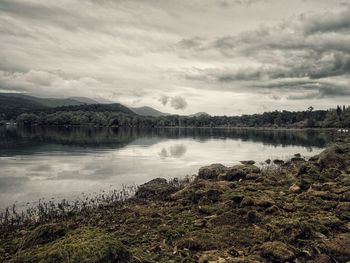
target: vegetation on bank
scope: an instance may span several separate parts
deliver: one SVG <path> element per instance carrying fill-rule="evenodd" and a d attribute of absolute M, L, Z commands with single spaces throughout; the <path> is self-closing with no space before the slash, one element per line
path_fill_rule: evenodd
<path fill-rule="evenodd" d="M 275 160 L 260 167 L 256 166 L 253 161 L 246 161 L 239 165 L 228 167 L 218 164 L 202 167 L 195 178 L 182 181 L 175 180 L 168 182 L 164 179 L 155 179 L 139 187 L 134 197 L 123 201 L 116 198 L 108 199 L 74 209 L 55 208 L 42 215 L 38 214 L 27 221 L 8 220 L 0 225 L 0 261 L 9 262 L 260 262 L 348 262 L 350 258 L 350 141 L 345 139 L 307 161 L 297 154 L 290 161 Z"/>
<path fill-rule="evenodd" d="M 312 107 L 305 111 L 295 112 L 283 111 L 265 112 L 267 113 L 259 114 L 236 116 L 214 116 L 204 115 L 191 117 L 187 116 L 174 115 L 155 117 L 148 117 L 140 116 L 130 112 L 119 104 L 107 105 L 99 105 L 90 105 L 68 106 L 48 109 L 40 111 L 37 110 L 11 114 L 8 112 L 2 118 L 9 119 L 25 125 L 81 125 L 116 126 L 141 127 L 269 127 L 306 128 L 341 128 L 350 127 L 350 107 L 339 107 L 325 111 L 321 110 L 313 111 Z"/>

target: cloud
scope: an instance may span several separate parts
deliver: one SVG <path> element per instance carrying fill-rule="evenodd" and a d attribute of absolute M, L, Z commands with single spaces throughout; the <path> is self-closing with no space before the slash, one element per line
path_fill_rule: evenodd
<path fill-rule="evenodd" d="M 265 3 L 269 0 L 221 0 L 220 3 L 221 6 L 226 7 L 230 6 L 231 5 L 244 5 L 249 6 L 253 4 L 255 4 L 261 2 L 265 2 Z"/>
<path fill-rule="evenodd" d="M 182 110 L 186 108 L 187 107 L 187 103 L 185 99 L 183 97 L 179 96 L 174 96 L 176 97 L 171 98 L 170 103 L 171 107 L 177 110 Z"/>
<path fill-rule="evenodd" d="M 350 32 L 350 7 L 345 10 L 324 14 L 300 15 L 273 26 L 262 26 L 256 30 L 246 31 L 234 36 L 222 36 L 215 39 L 186 39 L 185 43 L 190 43 L 181 47 L 191 49 L 197 57 L 202 56 L 209 52 L 216 51 L 224 59 L 249 61 L 248 62 L 231 66 L 201 67 L 184 68 L 177 72 L 177 76 L 193 82 L 199 82 L 202 87 L 234 92 L 265 93 L 273 89 L 275 93 L 285 93 L 283 94 L 272 94 L 271 99 L 282 97 L 292 100 L 308 98 L 323 99 L 346 96 L 350 97 L 350 35 L 344 32 Z M 338 85 L 339 77 L 343 83 Z"/>
<path fill-rule="evenodd" d="M 0 33 L 1 37 L 0 64 L 0 91 L 21 92 L 46 97 L 83 96 L 121 102 L 128 106 L 141 106 L 148 105 L 165 111 L 167 106 L 171 107 L 167 113 L 182 109 L 185 114 L 209 109 L 215 114 L 234 114 L 237 107 L 253 111 L 253 105 L 244 107 L 245 100 L 250 102 L 272 89 L 274 93 L 264 103 L 272 108 L 282 107 L 283 97 L 296 103 L 298 97 L 296 91 L 304 90 L 308 95 L 320 100 L 319 105 L 328 106 L 333 97 L 340 99 L 338 95 L 326 91 L 327 86 L 341 90 L 344 97 L 348 96 L 344 90 L 349 87 L 350 41 L 349 1 L 339 0 L 297 0 L 293 1 L 267 0 L 214 0 L 173 1 L 145 0 L 116 1 L 68 0 L 43 2 L 38 0 L 2 0 L 0 4 Z M 233 108 L 230 96 L 236 101 L 240 99 L 240 105 Z M 188 93 L 194 94 L 187 106 Z M 298 89 L 297 82 L 308 82 Z M 165 98 L 159 98 L 157 94 L 163 94 Z M 217 100 L 226 102 L 218 105 Z"/>
<path fill-rule="evenodd" d="M 350 8 L 347 8 L 347 9 L 343 11 L 336 14 L 330 12 L 322 15 L 322 19 L 320 19 L 319 15 L 315 15 L 308 18 L 303 19 L 304 25 L 304 32 L 307 34 L 311 34 L 321 32 L 336 32 L 340 31 L 345 33 L 350 31 Z"/>
<path fill-rule="evenodd" d="M 171 97 L 164 95 L 162 95 L 159 99 L 159 100 L 161 103 L 161 104 L 165 106 L 165 104 L 166 106 L 168 102 L 170 98 Z"/>

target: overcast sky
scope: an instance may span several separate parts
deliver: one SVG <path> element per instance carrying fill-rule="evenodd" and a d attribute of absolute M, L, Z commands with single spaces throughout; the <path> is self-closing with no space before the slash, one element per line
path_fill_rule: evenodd
<path fill-rule="evenodd" d="M 59 0 L 0 0 L 0 92 L 18 92 L 45 97 L 60 97 L 81 96 L 118 102 L 128 106 L 150 106 L 165 112 L 184 114 L 204 111 L 214 115 L 232 115 L 285 109 L 292 110 L 305 110 L 311 105 L 318 109 L 333 107 L 338 104 L 350 105 L 350 0 Z"/>

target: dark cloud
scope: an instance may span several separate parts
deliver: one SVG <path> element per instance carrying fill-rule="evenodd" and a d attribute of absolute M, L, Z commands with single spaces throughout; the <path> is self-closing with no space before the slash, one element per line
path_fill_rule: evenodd
<path fill-rule="evenodd" d="M 349 32 L 350 30 L 350 8 L 346 8 L 348 9 L 344 11 L 336 14 L 330 12 L 322 15 L 321 18 L 319 15 L 311 16 L 313 17 L 303 19 L 303 17 L 302 17 L 304 24 L 304 30 L 306 34 L 309 34 L 321 32 L 335 32 L 340 31 L 344 33 Z"/>
<path fill-rule="evenodd" d="M 183 97 L 179 96 L 176 96 L 171 98 L 170 103 L 171 107 L 177 110 L 182 110 L 186 108 L 187 107 L 187 103 L 185 99 Z"/>

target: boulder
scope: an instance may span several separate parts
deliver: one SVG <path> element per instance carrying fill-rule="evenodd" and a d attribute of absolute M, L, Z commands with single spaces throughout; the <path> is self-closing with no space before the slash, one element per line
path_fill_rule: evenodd
<path fill-rule="evenodd" d="M 205 166 L 200 168 L 198 174 L 198 179 L 211 180 L 216 180 L 220 174 L 226 171 L 227 169 L 227 167 L 221 164 L 211 164 L 213 165 Z"/>
<path fill-rule="evenodd" d="M 155 200 L 155 199 L 162 200 L 168 200 L 170 199 L 170 195 L 178 190 L 178 188 L 174 186 L 169 184 L 166 179 L 160 178 L 156 178 L 138 187 L 138 188 L 135 194 L 135 197 L 140 199 L 144 199 Z"/>
<path fill-rule="evenodd" d="M 274 241 L 272 242 L 267 242 L 265 243 L 260 247 L 261 251 L 261 256 L 274 262 L 289 262 L 295 258 L 295 256 L 294 249 L 287 245 L 279 241 Z"/>
<path fill-rule="evenodd" d="M 220 180 L 231 181 L 236 181 L 247 178 L 246 177 L 246 173 L 244 170 L 235 168 L 236 167 L 230 167 L 232 168 L 228 168 L 224 173 L 222 173 L 219 177 Z"/>
<path fill-rule="evenodd" d="M 342 147 L 338 146 L 334 146 L 327 149 L 320 154 L 319 153 L 317 162 L 321 168 L 322 169 L 333 168 L 344 169 L 346 166 L 346 164 L 349 164 L 349 158 L 346 158 L 344 153 L 344 149 Z"/>

